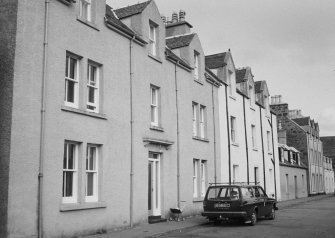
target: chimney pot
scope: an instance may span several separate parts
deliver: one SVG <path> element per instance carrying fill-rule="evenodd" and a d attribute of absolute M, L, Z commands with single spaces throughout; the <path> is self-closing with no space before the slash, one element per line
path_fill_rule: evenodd
<path fill-rule="evenodd" d="M 185 21 L 186 12 L 184 10 L 180 10 L 179 13 L 179 21 Z"/>
<path fill-rule="evenodd" d="M 178 21 L 178 16 L 177 12 L 173 12 L 172 17 L 172 23 L 177 23 Z"/>
<path fill-rule="evenodd" d="M 167 20 L 166 16 L 162 15 L 161 18 L 164 24 L 168 23 L 167 22 Z"/>

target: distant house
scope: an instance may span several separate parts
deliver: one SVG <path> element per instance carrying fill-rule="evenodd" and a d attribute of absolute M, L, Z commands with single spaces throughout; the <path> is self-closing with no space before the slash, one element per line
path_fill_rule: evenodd
<path fill-rule="evenodd" d="M 323 164 L 322 143 L 319 134 L 319 125 L 309 117 L 303 117 L 299 111 L 295 113 L 288 108 L 288 104 L 281 101 L 281 96 L 272 96 L 271 109 L 277 113 L 278 123 L 278 141 L 282 143 L 295 148 L 300 152 L 301 161 L 307 166 L 308 170 L 307 178 L 308 184 L 308 195 L 315 195 L 324 193 L 324 181 Z M 283 138 L 286 142 L 282 142 Z"/>
<path fill-rule="evenodd" d="M 288 200 L 300 198 L 308 196 L 307 184 L 307 175 L 308 171 L 307 166 L 302 163 L 300 156 L 300 152 L 293 147 L 288 146 L 284 144 L 279 143 L 278 148 L 280 160 L 280 176 L 281 192 L 281 196 L 282 200 Z"/>

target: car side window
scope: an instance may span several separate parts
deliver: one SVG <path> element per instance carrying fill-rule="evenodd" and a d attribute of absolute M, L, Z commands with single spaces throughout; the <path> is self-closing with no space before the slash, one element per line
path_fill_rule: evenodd
<path fill-rule="evenodd" d="M 253 198 L 254 196 L 252 188 L 243 188 L 242 186 L 241 191 L 243 198 L 247 199 L 249 198 Z"/>
<path fill-rule="evenodd" d="M 257 187 L 254 187 L 255 197 L 259 198 L 260 197 L 260 193 Z"/>

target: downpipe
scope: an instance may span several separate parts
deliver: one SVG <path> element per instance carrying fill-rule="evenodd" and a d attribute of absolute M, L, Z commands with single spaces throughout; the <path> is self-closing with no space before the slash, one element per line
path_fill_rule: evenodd
<path fill-rule="evenodd" d="M 245 102 L 245 98 L 243 95 L 243 107 L 244 121 L 245 137 L 246 152 L 247 166 L 247 183 L 248 185 L 250 181 L 249 180 L 249 161 L 248 144 L 247 134 L 246 121 L 246 115 Z"/>
<path fill-rule="evenodd" d="M 227 85 L 225 85 L 225 91 L 226 107 L 226 113 L 227 125 L 227 129 L 228 145 L 228 155 L 229 171 L 229 185 L 231 185 L 231 149 L 230 136 L 229 115 L 228 98 Z"/>
<path fill-rule="evenodd" d="M 261 109 L 262 110 L 261 106 L 259 106 L 260 113 L 260 117 L 261 133 L 261 137 L 262 147 L 263 163 L 263 170 L 264 186 L 264 190 L 266 193 L 266 184 L 265 169 L 265 159 L 264 148 L 263 133 L 263 126 L 262 113 Z"/>
<path fill-rule="evenodd" d="M 181 207 L 180 194 L 180 138 L 179 119 L 179 113 L 178 96 L 178 92 L 177 73 L 177 67 L 179 63 L 179 61 L 176 61 L 175 66 L 175 81 L 176 103 L 176 107 L 177 131 L 177 201 L 178 207 Z"/>
<path fill-rule="evenodd" d="M 41 103 L 41 112 L 40 135 L 40 141 L 39 162 L 38 185 L 38 238 L 43 238 L 43 181 L 44 163 L 45 129 L 45 124 L 46 102 L 46 84 L 47 74 L 48 40 L 48 28 L 49 12 L 49 8 L 50 0 L 45 0 L 44 21 L 44 28 L 43 51 L 43 57 L 42 80 Z"/>

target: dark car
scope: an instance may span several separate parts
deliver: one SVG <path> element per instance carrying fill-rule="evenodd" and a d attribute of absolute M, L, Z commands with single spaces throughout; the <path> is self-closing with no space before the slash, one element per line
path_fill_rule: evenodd
<path fill-rule="evenodd" d="M 258 218 L 263 217 L 270 219 L 275 219 L 275 210 L 279 210 L 276 206 L 276 200 L 267 196 L 262 187 L 258 185 L 236 184 L 231 185 L 221 184 L 213 184 L 209 186 L 203 202 L 204 211 L 201 215 L 207 217 L 211 221 L 218 222 L 222 220 L 235 219 L 241 220 L 251 225 L 255 225 Z"/>

